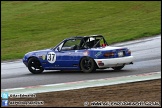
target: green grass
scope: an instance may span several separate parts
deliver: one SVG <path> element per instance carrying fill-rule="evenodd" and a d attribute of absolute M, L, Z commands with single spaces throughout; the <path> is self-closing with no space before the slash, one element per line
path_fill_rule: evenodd
<path fill-rule="evenodd" d="M 100 1 L 2 1 L 1 4 L 1 60 L 16 59 L 23 58 L 24 54 L 30 51 L 36 50 L 53 47 L 54 46 L 63 39 L 73 36 L 82 36 L 96 34 L 101 34 L 105 37 L 109 44 L 136 39 L 142 37 L 155 35 L 161 33 L 161 1 Z"/>

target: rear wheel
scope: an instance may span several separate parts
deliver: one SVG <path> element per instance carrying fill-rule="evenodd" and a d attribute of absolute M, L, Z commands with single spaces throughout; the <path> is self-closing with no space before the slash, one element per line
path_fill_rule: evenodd
<path fill-rule="evenodd" d="M 112 67 L 114 70 L 121 70 L 125 65 L 122 66 Z"/>
<path fill-rule="evenodd" d="M 89 57 L 84 57 L 81 59 L 80 66 L 80 67 L 83 72 L 88 73 L 95 71 L 97 66 L 96 65 L 93 59 Z"/>
<path fill-rule="evenodd" d="M 28 62 L 28 69 L 31 73 L 36 74 L 42 73 L 44 70 L 41 64 L 37 58 L 30 58 Z"/>

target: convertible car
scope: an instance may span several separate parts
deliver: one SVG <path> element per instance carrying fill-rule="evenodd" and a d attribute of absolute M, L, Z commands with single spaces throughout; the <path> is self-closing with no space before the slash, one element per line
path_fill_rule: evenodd
<path fill-rule="evenodd" d="M 129 64 L 133 64 L 133 56 L 131 56 L 131 52 L 128 48 L 120 47 L 112 47 L 106 42 L 105 38 L 101 35 L 92 35 L 88 36 L 77 36 L 65 39 L 53 48 L 43 50 L 33 51 L 26 54 L 23 58 L 23 63 L 27 66 L 29 71 L 34 74 L 38 74 L 43 72 L 45 70 L 80 70 L 86 73 L 92 72 L 96 70 L 97 69 L 101 69 L 112 68 L 115 70 L 121 70 L 125 65 Z"/>

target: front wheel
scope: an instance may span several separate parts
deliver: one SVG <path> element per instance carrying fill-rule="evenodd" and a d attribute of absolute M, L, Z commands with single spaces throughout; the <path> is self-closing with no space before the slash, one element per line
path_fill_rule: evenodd
<path fill-rule="evenodd" d="M 89 57 L 84 57 L 81 59 L 80 66 L 81 70 L 86 73 L 88 73 L 92 72 L 96 70 L 96 65 L 93 59 Z"/>
<path fill-rule="evenodd" d="M 121 70 L 124 66 L 125 65 L 122 66 L 112 67 L 114 70 Z"/>
<path fill-rule="evenodd" d="M 42 73 L 44 70 L 41 64 L 37 58 L 30 58 L 28 62 L 28 69 L 31 73 L 36 74 Z"/>

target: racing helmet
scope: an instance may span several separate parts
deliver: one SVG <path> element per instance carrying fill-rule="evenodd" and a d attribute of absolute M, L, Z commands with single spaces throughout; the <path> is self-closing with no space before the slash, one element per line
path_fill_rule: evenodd
<path fill-rule="evenodd" d="M 91 37 L 85 42 L 90 42 L 95 40 L 95 38 Z"/>

